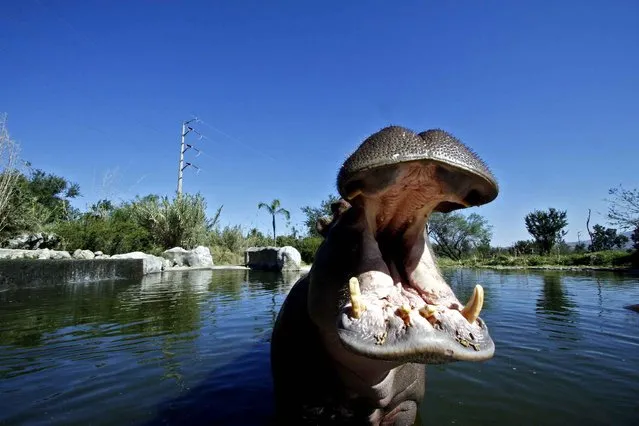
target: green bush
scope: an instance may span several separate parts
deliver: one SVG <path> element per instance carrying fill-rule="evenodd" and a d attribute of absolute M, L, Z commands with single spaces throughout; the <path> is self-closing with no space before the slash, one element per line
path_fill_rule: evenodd
<path fill-rule="evenodd" d="M 72 251 L 79 249 L 95 251 L 99 250 L 107 254 L 127 253 L 133 251 L 142 251 L 148 253 L 157 253 L 162 249 L 154 244 L 154 239 L 150 232 L 135 221 L 129 207 L 120 207 L 104 217 L 86 213 L 78 220 L 58 222 L 49 228 L 62 238 L 62 246 L 64 250 Z"/>
<path fill-rule="evenodd" d="M 301 239 L 300 238 L 297 248 L 301 255 L 302 261 L 307 264 L 312 264 L 314 260 L 317 251 L 323 240 L 323 237 L 306 237 Z"/>
<path fill-rule="evenodd" d="M 210 250 L 215 264 L 218 265 L 244 265 L 244 253 L 234 252 L 230 250 L 226 247 L 218 245 L 210 246 Z"/>
<path fill-rule="evenodd" d="M 193 195 L 189 194 L 184 194 L 171 200 L 166 197 L 161 197 L 150 195 L 143 198 L 138 198 L 132 204 L 133 213 L 138 223 L 150 232 L 158 246 L 167 249 L 178 246 L 188 249 L 205 243 L 210 232 L 219 217 L 221 206 L 213 219 L 208 219 L 206 215 L 206 202 L 200 194 Z"/>

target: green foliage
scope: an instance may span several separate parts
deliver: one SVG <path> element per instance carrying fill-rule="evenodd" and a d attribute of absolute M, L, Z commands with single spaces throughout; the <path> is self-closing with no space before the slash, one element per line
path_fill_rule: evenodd
<path fill-rule="evenodd" d="M 22 232 L 35 232 L 44 230 L 47 226 L 59 221 L 72 220 L 78 216 L 78 212 L 70 204 L 70 200 L 80 195 L 79 186 L 59 176 L 36 169 L 28 174 L 18 173 L 14 183 L 14 189 L 11 194 L 3 222 L 5 226 L 0 235 L 0 239 L 5 240 Z"/>
<path fill-rule="evenodd" d="M 574 246 L 573 251 L 575 253 L 582 253 L 586 252 L 587 248 L 586 243 L 582 242 L 579 242 Z"/>
<path fill-rule="evenodd" d="M 195 195 L 184 194 L 171 200 L 167 197 L 162 197 L 151 195 L 141 198 L 136 198 L 132 205 L 133 213 L 137 222 L 151 233 L 157 246 L 166 249 L 179 246 L 188 249 L 205 243 L 209 233 L 214 227 L 219 218 L 222 207 L 219 208 L 212 219 L 208 219 L 206 215 L 206 201 L 199 193 Z"/>
<path fill-rule="evenodd" d="M 454 260 L 458 260 L 465 256 L 469 255 L 474 249 L 478 254 L 487 253 L 489 249 L 490 240 L 492 236 L 491 227 L 487 222 L 485 218 L 476 213 L 465 216 L 460 213 L 449 213 L 445 214 L 436 212 L 431 215 L 428 226 L 428 234 L 434 242 L 434 250 L 437 255 L 449 257 Z"/>
<path fill-rule="evenodd" d="M 536 255 L 510 256 L 512 255 L 499 255 L 472 266 L 492 266 L 513 267 L 546 266 L 555 266 L 576 267 L 580 266 L 603 267 L 623 267 L 630 266 L 633 258 L 626 251 L 618 250 L 611 250 L 592 253 L 574 253 L 566 255 L 552 255 L 548 256 Z"/>
<path fill-rule="evenodd" d="M 317 232 L 316 225 L 319 219 L 323 217 L 332 217 L 331 205 L 339 200 L 339 197 L 329 193 L 328 198 L 322 201 L 319 208 L 315 207 L 307 206 L 300 208 L 306 217 L 304 223 L 308 236 L 315 237 L 320 237 L 319 233 Z"/>
<path fill-rule="evenodd" d="M 534 254 L 536 250 L 536 246 L 534 241 L 526 240 L 522 240 L 515 242 L 510 251 L 514 256 L 523 255 L 527 255 Z"/>
<path fill-rule="evenodd" d="M 540 254 L 548 254 L 556 243 L 560 242 L 567 232 L 562 230 L 568 225 L 566 217 L 567 211 L 559 211 L 554 208 L 551 208 L 547 211 L 536 210 L 525 216 L 525 224 L 528 231 L 534 238 L 539 250 Z"/>
<path fill-rule="evenodd" d="M 278 237 L 277 244 L 279 247 L 286 246 L 291 246 L 297 249 L 300 253 L 303 262 L 309 264 L 313 262 L 317 251 L 323 240 L 323 238 L 310 236 L 300 238 L 292 235 L 287 236 L 282 236 Z"/>
<path fill-rule="evenodd" d="M 598 224 L 593 226 L 593 231 L 591 235 L 592 239 L 592 243 L 589 247 L 589 251 L 594 251 L 611 250 L 616 247 L 620 249 L 628 242 L 628 238 L 624 235 L 618 235 L 616 229 L 612 228 L 606 228 Z"/>
<path fill-rule="evenodd" d="M 275 243 L 277 239 L 276 236 L 276 215 L 282 215 L 288 220 L 290 220 L 290 212 L 285 209 L 280 207 L 281 203 L 279 199 L 274 199 L 269 205 L 261 201 L 258 205 L 258 209 L 265 209 L 272 217 L 273 241 Z"/>
<path fill-rule="evenodd" d="M 144 228 L 135 218 L 131 204 L 126 204 L 117 207 L 106 200 L 102 200 L 91 208 L 89 212 L 83 214 L 77 220 L 69 221 L 61 221 L 52 226 L 52 230 L 62 238 L 64 250 L 85 249 L 95 251 L 100 250 L 107 254 L 115 254 L 136 251 L 141 251 L 149 253 L 156 253 L 162 250 L 155 244 L 155 240 L 148 229 Z M 99 210 L 100 207 L 107 207 L 107 209 Z"/>

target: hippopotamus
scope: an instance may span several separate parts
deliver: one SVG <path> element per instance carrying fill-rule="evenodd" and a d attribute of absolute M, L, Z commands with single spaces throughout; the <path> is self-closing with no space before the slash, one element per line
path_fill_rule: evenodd
<path fill-rule="evenodd" d="M 635 312 L 639 313 L 639 304 L 635 304 L 633 305 L 629 305 L 623 307 L 626 309 L 631 310 Z"/>
<path fill-rule="evenodd" d="M 448 132 L 437 129 L 416 133 L 401 126 L 389 126 L 371 135 L 345 160 L 338 173 L 337 188 L 341 198 L 332 206 L 333 218 L 318 222 L 318 229 L 324 238 L 309 272 L 294 284 L 279 311 L 271 337 L 271 370 L 273 378 L 277 424 L 412 425 L 418 418 L 418 408 L 425 394 L 426 365 L 462 361 L 484 361 L 494 356 L 495 346 L 486 324 L 480 316 L 484 298 L 483 288 L 477 284 L 469 301 L 463 305 L 440 274 L 425 228 L 432 212 L 447 212 L 492 202 L 498 195 L 497 181 L 485 163 L 469 148 Z"/>

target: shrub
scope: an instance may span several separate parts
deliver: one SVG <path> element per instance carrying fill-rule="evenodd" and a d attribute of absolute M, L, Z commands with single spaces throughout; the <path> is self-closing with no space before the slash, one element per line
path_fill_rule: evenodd
<path fill-rule="evenodd" d="M 160 197 L 152 195 L 137 199 L 132 205 L 133 212 L 138 223 L 150 232 L 158 246 L 167 249 L 178 246 L 189 249 L 206 242 L 209 233 L 217 221 L 221 210 L 221 206 L 212 220 L 206 218 L 206 202 L 200 194 L 193 195 L 184 194 L 171 200 L 166 197 Z"/>

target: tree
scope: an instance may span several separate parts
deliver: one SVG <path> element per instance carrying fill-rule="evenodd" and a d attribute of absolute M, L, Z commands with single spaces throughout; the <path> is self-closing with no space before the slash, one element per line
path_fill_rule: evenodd
<path fill-rule="evenodd" d="M 329 193 L 328 198 L 322 201 L 319 208 L 315 207 L 307 206 L 301 208 L 302 212 L 305 214 L 306 218 L 304 222 L 308 236 L 319 237 L 320 235 L 316 227 L 316 225 L 319 219 L 325 217 L 331 217 L 332 215 L 331 205 L 335 202 L 339 200 L 339 197 Z"/>
<path fill-rule="evenodd" d="M 58 221 L 66 221 L 79 218 L 79 211 L 71 206 L 70 199 L 80 195 L 79 186 L 62 177 L 47 173 L 36 168 L 28 174 L 18 173 L 16 178 L 14 187 L 6 211 L 2 236 L 3 240 L 22 232 L 33 232 L 40 231 L 46 226 L 51 225 Z M 26 163 L 26 167 L 30 167 L 30 163 Z"/>
<path fill-rule="evenodd" d="M 280 214 L 284 216 L 288 220 L 290 220 L 290 212 L 285 209 L 280 207 L 281 204 L 279 199 L 274 199 L 269 205 L 261 201 L 258 205 L 258 209 L 265 208 L 272 217 L 273 239 L 273 243 L 276 244 L 276 215 Z"/>
<path fill-rule="evenodd" d="M 528 240 L 520 240 L 515 242 L 511 250 L 513 255 L 529 255 L 535 253 L 535 242 Z"/>
<path fill-rule="evenodd" d="M 64 178 L 53 174 L 47 173 L 39 169 L 32 170 L 31 176 L 28 182 L 28 189 L 30 193 L 51 215 L 51 221 L 70 219 L 72 212 L 69 199 L 74 198 L 80 195 L 80 189 L 78 184 L 69 182 Z"/>
<path fill-rule="evenodd" d="M 0 116 L 0 166 L 1 170 L 0 175 L 0 234 L 6 225 L 8 218 L 8 213 L 10 209 L 10 203 L 12 199 L 19 173 L 16 169 L 16 165 L 18 157 L 18 146 L 9 134 L 6 125 L 6 114 Z"/>
<path fill-rule="evenodd" d="M 573 250 L 574 253 L 582 253 L 586 252 L 587 247 L 585 242 L 579 241 L 581 242 L 577 242 L 574 247 Z"/>
<path fill-rule="evenodd" d="M 625 189 L 621 186 L 610 189 L 609 193 L 613 198 L 609 200 L 611 204 L 608 213 L 608 218 L 611 224 L 617 226 L 622 230 L 629 229 L 634 229 L 639 227 L 639 189 L 635 189 L 629 190 Z"/>
<path fill-rule="evenodd" d="M 460 213 L 442 213 L 436 212 L 431 215 L 428 225 L 428 234 L 436 244 L 434 248 L 437 254 L 449 257 L 454 260 L 458 260 L 472 251 L 480 248 L 489 246 L 492 235 L 491 228 L 487 223 L 486 219 L 477 213 L 473 213 L 467 216 L 467 217 Z"/>
<path fill-rule="evenodd" d="M 613 228 L 606 228 L 598 224 L 593 226 L 592 239 L 592 243 L 589 247 L 589 250 L 593 252 L 613 249 L 614 247 L 621 248 L 628 242 L 628 238 L 624 235 L 617 235 L 617 230 Z"/>
<path fill-rule="evenodd" d="M 551 208 L 547 211 L 536 210 L 525 216 L 525 224 L 528 231 L 534 238 L 539 250 L 540 254 L 549 254 L 554 245 L 562 240 L 567 232 L 562 230 L 568 225 L 566 211 L 559 211 L 554 208 Z"/>

